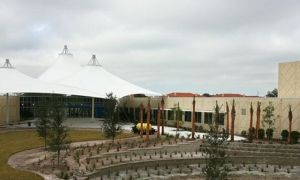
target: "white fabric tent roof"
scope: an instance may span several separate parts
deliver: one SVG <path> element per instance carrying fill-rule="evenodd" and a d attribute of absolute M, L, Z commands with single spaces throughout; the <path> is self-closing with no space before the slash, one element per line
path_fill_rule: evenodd
<path fill-rule="evenodd" d="M 6 60 L 6 61 L 5 65 L 1 68 L 0 69 L 0 78 L 1 76 L 0 85 L 0 94 L 13 93 L 47 93 L 52 94 L 52 93 L 56 94 L 77 95 L 81 96 L 102 97 L 102 96 L 94 92 L 83 89 L 62 85 L 51 83 L 44 82 L 30 77 L 18 71 L 18 70 L 14 68 L 10 65 L 9 60 Z"/>
<path fill-rule="evenodd" d="M 74 74 L 82 69 L 82 67 L 79 62 L 75 59 L 74 59 L 72 54 L 68 53 L 67 47 L 65 45 L 65 48 L 61 54 L 58 57 L 55 63 L 43 73 L 38 79 L 48 82 L 57 82 L 70 76 Z"/>
<path fill-rule="evenodd" d="M 137 86 L 126 81 L 112 74 L 105 70 L 102 66 L 90 65 L 86 65 L 84 68 L 73 76 L 60 81 L 58 82 L 61 84 L 77 87 L 84 87 L 84 88 L 104 95 L 105 98 L 106 94 L 111 92 L 116 96 L 119 98 L 129 95 L 134 94 L 159 95 L 159 94 L 148 90 Z"/>
<path fill-rule="evenodd" d="M 156 95 L 160 95 L 160 94 L 140 87 L 130 83 L 110 73 L 100 66 L 97 60 L 94 55 L 89 64 L 83 67 L 78 63 L 68 51 L 66 45 L 65 48 L 55 63 L 44 73 L 38 79 L 49 82 L 54 82 L 59 84 L 82 88 L 86 89 L 90 91 L 95 92 L 105 98 L 107 93 L 112 93 L 119 98 L 129 95 L 136 94 Z"/>

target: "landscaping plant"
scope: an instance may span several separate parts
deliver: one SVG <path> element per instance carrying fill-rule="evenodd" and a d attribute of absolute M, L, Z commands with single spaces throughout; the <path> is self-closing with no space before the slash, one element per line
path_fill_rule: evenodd
<path fill-rule="evenodd" d="M 175 115 L 175 120 L 176 120 L 175 124 L 176 128 L 176 136 L 178 133 L 178 131 L 180 127 L 181 127 L 183 123 L 182 118 L 183 112 L 180 107 L 179 104 L 178 102 L 178 104 L 173 106 L 175 107 L 171 110 L 173 110 L 173 114 Z"/>
<path fill-rule="evenodd" d="M 269 127 L 266 131 L 266 135 L 269 141 L 270 140 L 271 140 L 273 136 L 273 132 L 274 130 L 270 128 Z"/>
<path fill-rule="evenodd" d="M 58 166 L 60 163 L 60 155 L 61 151 L 67 148 L 68 148 L 68 144 L 70 143 L 70 140 L 68 140 L 68 131 L 67 127 L 64 126 L 63 123 L 65 120 L 64 104 L 60 97 L 58 96 L 53 96 L 51 104 L 49 113 L 51 121 L 50 124 L 48 143 L 50 147 L 51 150 L 57 153 L 57 160 Z"/>
<path fill-rule="evenodd" d="M 37 106 L 40 108 L 37 108 L 36 114 L 38 118 L 35 123 L 36 127 L 36 131 L 37 131 L 39 137 L 43 138 L 44 142 L 44 147 L 46 150 L 47 144 L 47 140 L 49 132 L 48 131 L 50 127 L 49 109 L 49 108 L 46 97 L 42 97 L 41 99 L 40 97 L 40 101 Z"/>
<path fill-rule="evenodd" d="M 247 137 L 247 133 L 246 130 L 242 130 L 241 133 L 242 138 L 243 137 Z"/>
<path fill-rule="evenodd" d="M 248 132 L 248 139 L 250 143 L 252 143 L 253 137 L 253 130 L 252 132 L 253 128 L 253 112 L 254 112 L 252 103 L 251 101 L 250 112 L 250 122 Z"/>
<path fill-rule="evenodd" d="M 294 144 L 298 143 L 298 141 L 300 134 L 298 131 L 292 131 L 291 134 L 291 143 Z"/>
<path fill-rule="evenodd" d="M 284 129 L 286 130 L 282 130 L 281 135 L 283 141 L 287 141 L 289 132 L 287 131 L 289 130 Z"/>
<path fill-rule="evenodd" d="M 231 141 L 234 141 L 234 135 L 235 121 L 236 112 L 235 107 L 235 101 L 233 100 L 231 112 L 231 127 L 230 131 Z"/>
<path fill-rule="evenodd" d="M 267 127 L 266 135 L 267 135 L 268 140 L 271 140 L 273 136 L 274 126 L 275 121 L 274 114 L 274 109 L 275 111 L 273 104 L 272 106 L 272 102 L 269 102 L 269 105 L 264 108 L 263 111 L 263 118 L 262 123 L 263 127 Z"/>
<path fill-rule="evenodd" d="M 258 139 L 264 139 L 265 135 L 265 130 L 260 128 L 258 131 Z"/>
<path fill-rule="evenodd" d="M 252 142 L 255 137 L 255 134 L 256 130 L 253 126 L 252 128 L 249 128 L 248 139 L 250 143 Z"/>
<path fill-rule="evenodd" d="M 206 175 L 206 179 L 210 180 L 214 180 L 216 179 L 220 180 L 227 179 L 227 173 L 228 169 L 226 165 L 227 159 L 226 161 L 226 156 L 224 146 L 228 145 L 227 144 L 226 139 L 227 141 L 228 135 L 225 131 L 221 132 L 219 132 L 217 126 L 218 128 L 219 107 L 217 103 L 216 102 L 214 123 L 211 125 L 209 133 L 205 136 L 206 140 L 207 146 L 203 151 L 207 154 L 206 159 L 206 165 L 203 169 L 204 174 Z"/>
<path fill-rule="evenodd" d="M 117 107 L 118 103 L 117 98 L 112 94 L 114 93 L 108 93 L 106 99 L 105 98 L 104 108 L 104 112 L 105 112 L 104 116 L 105 118 L 103 124 L 104 128 L 104 132 L 107 137 L 111 137 L 113 142 L 116 136 L 120 131 L 121 127 L 118 125 L 119 121 L 118 111 Z"/>

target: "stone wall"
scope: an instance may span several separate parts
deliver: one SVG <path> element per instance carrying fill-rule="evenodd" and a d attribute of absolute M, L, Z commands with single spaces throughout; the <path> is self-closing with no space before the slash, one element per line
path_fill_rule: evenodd
<path fill-rule="evenodd" d="M 11 124 L 18 123 L 20 120 L 20 104 L 19 97 L 17 96 L 9 96 L 8 100 L 9 110 L 9 124 Z M 6 125 L 7 123 L 7 106 L 6 101 L 7 103 L 7 97 L 5 96 L 0 96 L 0 125 Z"/>
<path fill-rule="evenodd" d="M 278 97 L 283 98 L 299 98 L 300 96 L 300 90 L 299 92 L 300 86 L 300 61 L 296 61 L 294 62 L 290 62 L 280 63 L 279 66 L 278 86 Z"/>

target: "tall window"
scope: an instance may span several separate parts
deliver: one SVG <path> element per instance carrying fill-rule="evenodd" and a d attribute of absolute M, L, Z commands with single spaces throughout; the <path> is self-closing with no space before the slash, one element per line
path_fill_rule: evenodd
<path fill-rule="evenodd" d="M 185 118 L 186 123 L 187 122 L 191 122 L 192 112 L 190 111 L 186 111 L 184 112 Z"/>
<path fill-rule="evenodd" d="M 195 120 L 197 123 L 201 123 L 201 120 L 202 116 L 201 118 L 202 113 L 200 112 L 195 112 Z"/>
<path fill-rule="evenodd" d="M 135 109 L 135 121 L 138 121 L 139 123 L 140 119 L 140 109 L 141 108 L 137 107 Z"/>
<path fill-rule="evenodd" d="M 168 116 L 168 120 L 174 120 L 174 112 L 171 110 L 167 110 Z"/>
<path fill-rule="evenodd" d="M 204 123 L 208 124 L 212 124 L 212 113 L 206 112 L 204 114 Z"/>
<path fill-rule="evenodd" d="M 158 111 L 159 110 L 155 109 L 154 108 L 153 113 L 151 120 L 151 124 L 157 124 L 157 119 Z"/>
<path fill-rule="evenodd" d="M 224 125 L 225 113 L 220 113 L 219 116 L 219 123 L 218 121 L 219 125 Z"/>

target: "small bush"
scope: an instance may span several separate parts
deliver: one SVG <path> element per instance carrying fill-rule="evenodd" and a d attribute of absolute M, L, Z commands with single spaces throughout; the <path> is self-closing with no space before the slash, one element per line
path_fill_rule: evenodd
<path fill-rule="evenodd" d="M 274 130 L 270 128 L 269 127 L 266 131 L 266 135 L 269 141 L 270 140 L 272 139 Z"/>
<path fill-rule="evenodd" d="M 150 132 L 150 134 L 155 134 L 156 131 L 153 127 Z"/>
<path fill-rule="evenodd" d="M 199 126 L 195 125 L 195 128 L 197 132 L 204 132 L 204 129 L 202 125 Z"/>
<path fill-rule="evenodd" d="M 283 141 L 287 141 L 289 132 L 287 131 L 289 130 L 284 129 L 286 130 L 282 130 L 281 135 Z"/>
<path fill-rule="evenodd" d="M 140 132 L 139 131 L 136 126 L 133 126 L 132 128 L 132 132 L 136 134 Z"/>
<path fill-rule="evenodd" d="M 265 130 L 263 129 L 259 129 L 258 132 L 258 138 L 260 139 L 264 139 L 265 135 Z"/>
<path fill-rule="evenodd" d="M 292 131 L 291 134 L 291 143 L 296 144 L 298 142 L 299 136 L 299 132 L 297 131 Z"/>
<path fill-rule="evenodd" d="M 252 142 L 252 141 L 255 137 L 255 131 L 256 131 L 254 127 L 250 128 L 249 128 L 248 132 L 249 130 L 248 137 L 249 141 Z"/>
<path fill-rule="evenodd" d="M 246 130 L 242 130 L 241 133 L 242 138 L 243 137 L 247 137 L 247 133 Z"/>

